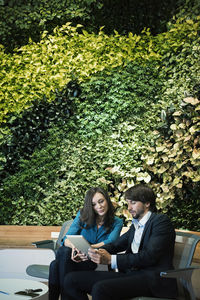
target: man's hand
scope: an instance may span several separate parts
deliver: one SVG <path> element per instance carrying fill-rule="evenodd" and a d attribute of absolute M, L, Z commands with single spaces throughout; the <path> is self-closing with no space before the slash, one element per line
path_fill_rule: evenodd
<path fill-rule="evenodd" d="M 89 256 L 91 260 L 92 261 L 98 264 L 103 264 L 107 265 L 111 264 L 111 256 L 105 249 L 101 249 L 97 250 L 98 249 L 89 248 L 88 253 Z"/>

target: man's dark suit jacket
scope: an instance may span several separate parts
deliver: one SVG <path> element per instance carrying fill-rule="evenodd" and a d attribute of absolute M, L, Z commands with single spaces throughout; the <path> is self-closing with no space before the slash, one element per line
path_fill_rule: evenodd
<path fill-rule="evenodd" d="M 133 240 L 135 231 L 134 225 L 131 225 L 129 230 L 114 242 L 103 246 L 107 251 L 111 254 L 117 254 L 117 265 L 120 272 L 130 272 L 133 270 L 143 270 L 148 278 L 147 282 L 141 282 L 141 284 L 149 284 L 153 296 L 174 298 L 177 294 L 176 281 L 173 279 L 160 278 L 160 272 L 173 269 L 173 263 L 172 263 L 174 251 L 175 237 L 175 231 L 169 219 L 166 215 L 160 214 L 152 213 L 145 226 L 138 253 L 132 253 L 131 248 L 131 244 Z M 117 253 L 124 251 L 126 252 L 118 255 Z"/>

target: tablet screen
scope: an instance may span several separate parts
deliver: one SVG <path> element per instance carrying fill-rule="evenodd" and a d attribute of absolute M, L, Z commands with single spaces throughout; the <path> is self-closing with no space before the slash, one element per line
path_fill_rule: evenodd
<path fill-rule="evenodd" d="M 88 253 L 88 249 L 91 247 L 88 241 L 81 235 L 67 235 L 67 238 L 74 246 L 75 247 L 80 251 L 83 253 L 87 254 Z"/>

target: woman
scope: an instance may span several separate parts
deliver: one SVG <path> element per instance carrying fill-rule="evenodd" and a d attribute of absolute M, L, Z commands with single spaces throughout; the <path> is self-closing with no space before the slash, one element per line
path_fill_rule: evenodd
<path fill-rule="evenodd" d="M 49 300 L 58 300 L 60 293 L 62 297 L 64 275 L 69 272 L 84 270 L 94 270 L 97 265 L 88 259 L 86 255 L 81 253 L 70 244 L 66 237 L 68 235 L 83 235 L 91 245 L 91 247 L 97 248 L 114 241 L 120 234 L 123 225 L 123 221 L 114 215 L 114 208 L 107 192 L 103 189 L 99 187 L 94 187 L 88 190 L 86 194 L 83 208 L 79 211 L 63 240 L 63 245 L 58 250 L 56 256 L 56 260 L 53 261 L 50 266 L 49 283 Z"/>

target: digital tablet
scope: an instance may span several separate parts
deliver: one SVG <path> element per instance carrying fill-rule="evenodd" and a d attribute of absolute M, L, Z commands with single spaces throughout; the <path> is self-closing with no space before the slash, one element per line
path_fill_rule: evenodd
<path fill-rule="evenodd" d="M 88 252 L 88 250 L 91 246 L 87 240 L 81 235 L 68 235 L 66 236 L 67 238 L 74 246 L 76 248 L 83 253 L 87 254 Z"/>

